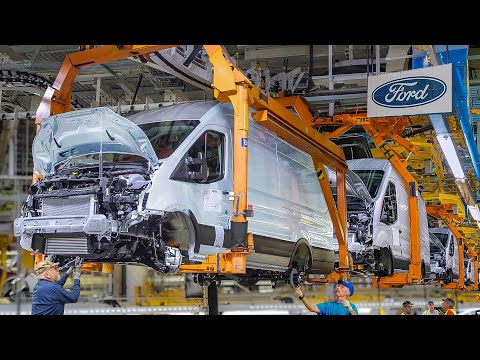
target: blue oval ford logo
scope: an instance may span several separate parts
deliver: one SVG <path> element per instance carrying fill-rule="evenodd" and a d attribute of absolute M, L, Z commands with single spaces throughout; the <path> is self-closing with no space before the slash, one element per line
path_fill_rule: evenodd
<path fill-rule="evenodd" d="M 386 83 L 376 88 L 372 94 L 372 100 L 377 104 L 384 107 L 397 108 L 401 108 L 412 107 L 427 104 L 436 100 L 443 96 L 447 90 L 446 83 L 441 80 L 435 78 L 423 76 L 418 77 L 410 77 L 394 80 Z"/>

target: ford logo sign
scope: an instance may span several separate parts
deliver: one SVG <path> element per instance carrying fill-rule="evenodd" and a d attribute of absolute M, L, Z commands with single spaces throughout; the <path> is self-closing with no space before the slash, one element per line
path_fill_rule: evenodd
<path fill-rule="evenodd" d="M 447 88 L 445 82 L 436 78 L 424 76 L 420 76 L 416 77 L 410 77 L 394 80 L 381 85 L 374 90 L 372 94 L 372 100 L 378 105 L 391 108 L 402 108 L 413 107 L 430 103 L 442 97 L 445 93 Z"/>

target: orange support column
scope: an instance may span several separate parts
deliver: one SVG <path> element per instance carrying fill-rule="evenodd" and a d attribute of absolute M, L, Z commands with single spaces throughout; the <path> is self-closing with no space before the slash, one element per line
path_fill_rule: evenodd
<path fill-rule="evenodd" d="M 233 190 L 234 194 L 233 209 L 233 214 L 231 224 L 231 234 L 233 243 L 235 248 L 248 248 L 247 242 L 248 222 L 245 216 L 245 210 L 247 209 L 248 177 L 248 123 L 249 112 L 247 84 L 241 83 L 237 85 L 237 94 L 229 96 L 233 105 L 234 111 L 233 152 Z"/>
<path fill-rule="evenodd" d="M 347 217 L 347 206 L 346 199 L 347 195 L 346 192 L 345 173 L 342 171 L 337 171 L 336 177 L 337 177 L 336 183 L 337 187 L 337 206 L 340 222 L 342 228 L 343 236 L 343 240 L 344 246 L 339 247 L 339 269 L 348 269 L 352 264 L 347 264 L 348 254 L 348 240 Z"/>

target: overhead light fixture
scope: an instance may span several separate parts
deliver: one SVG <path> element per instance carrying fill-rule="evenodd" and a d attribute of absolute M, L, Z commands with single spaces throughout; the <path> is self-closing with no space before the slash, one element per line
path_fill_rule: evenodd
<path fill-rule="evenodd" d="M 465 174 L 461 163 L 458 157 L 454 143 L 450 134 L 437 134 L 437 140 L 442 149 L 443 152 L 449 166 L 455 178 L 465 178 Z"/>

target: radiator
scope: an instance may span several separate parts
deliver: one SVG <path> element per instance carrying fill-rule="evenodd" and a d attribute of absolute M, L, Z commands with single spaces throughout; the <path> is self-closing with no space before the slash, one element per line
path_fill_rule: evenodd
<path fill-rule="evenodd" d="M 46 238 L 45 254 L 53 254 L 66 255 L 73 254 L 77 255 L 82 254 L 88 254 L 87 245 L 87 237 L 63 237 L 61 238 Z"/>
<path fill-rule="evenodd" d="M 73 196 L 57 198 L 56 197 L 48 198 L 43 198 L 43 206 L 42 208 L 43 212 L 42 216 L 56 216 L 79 215 L 88 215 L 90 210 L 90 195 L 80 195 L 78 196 Z"/>

